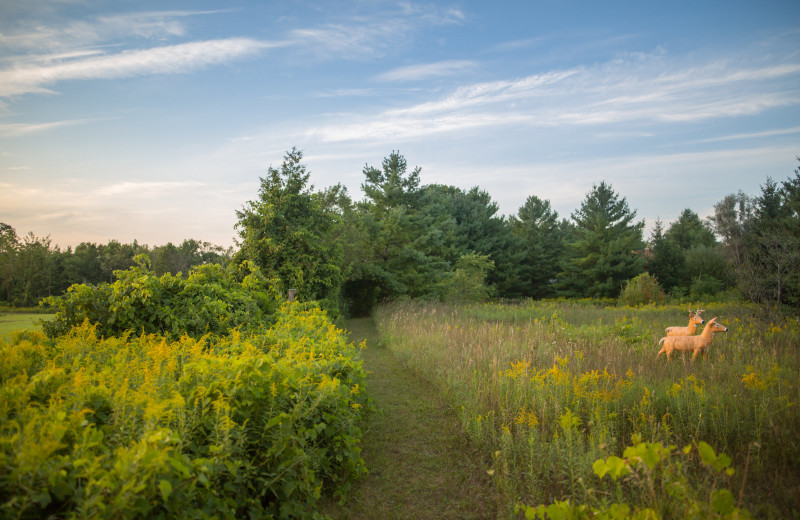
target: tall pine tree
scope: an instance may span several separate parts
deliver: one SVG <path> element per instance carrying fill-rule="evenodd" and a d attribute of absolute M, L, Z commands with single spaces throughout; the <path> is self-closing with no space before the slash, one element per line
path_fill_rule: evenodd
<path fill-rule="evenodd" d="M 630 210 L 625 197 L 620 198 L 604 180 L 599 186 L 595 185 L 577 210 L 571 216 L 574 223 L 573 235 L 567 245 L 567 259 L 559 281 L 560 289 L 565 295 L 575 297 L 617 297 L 626 280 L 642 273 L 644 262 L 641 252 L 644 246 L 642 235 L 645 222 L 634 222 L 637 212 Z"/>
<path fill-rule="evenodd" d="M 516 236 L 521 240 L 525 256 L 522 261 L 520 286 L 523 296 L 537 298 L 555 296 L 555 287 L 554 283 L 560 270 L 560 264 L 564 250 L 564 236 L 558 222 L 558 213 L 553 210 L 548 200 L 543 200 L 534 195 L 528 197 L 524 205 L 519 209 L 517 218 L 512 219 L 512 225 Z"/>
<path fill-rule="evenodd" d="M 308 185 L 310 175 L 302 163 L 302 152 L 294 148 L 285 155 L 280 169 L 269 167 L 266 177 L 262 178 L 257 200 L 248 202 L 242 210 L 236 212 L 238 219 L 236 226 L 240 239 L 240 248 L 232 259 L 237 266 L 247 260 L 254 262 L 266 277 L 274 280 L 285 291 L 291 288 L 297 290 L 298 298 L 304 301 L 319 300 L 322 307 L 334 315 L 338 315 L 339 293 L 342 282 L 341 268 L 342 260 L 342 249 L 340 244 L 333 240 L 331 231 L 338 221 L 339 215 L 327 209 L 321 195 L 313 193 L 313 186 Z"/>

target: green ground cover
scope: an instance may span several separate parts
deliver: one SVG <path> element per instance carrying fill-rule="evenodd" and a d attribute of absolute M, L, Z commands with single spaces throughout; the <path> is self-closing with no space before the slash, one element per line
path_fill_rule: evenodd
<path fill-rule="evenodd" d="M 343 505 L 329 501 L 324 510 L 336 520 L 407 519 L 457 519 L 472 520 L 496 518 L 498 496 L 487 473 L 492 460 L 480 457 L 463 435 L 455 411 L 450 408 L 437 387 L 419 377 L 378 341 L 373 319 L 348 320 L 351 341 L 367 341 L 362 356 L 367 375 L 365 390 L 372 400 L 375 412 L 367 420 L 362 441 L 363 455 L 368 472 L 352 489 Z"/>
<path fill-rule="evenodd" d="M 7 339 L 11 333 L 18 330 L 31 329 L 41 330 L 40 322 L 43 320 L 50 320 L 54 316 L 51 314 L 29 313 L 14 313 L 0 312 L 0 338 Z"/>

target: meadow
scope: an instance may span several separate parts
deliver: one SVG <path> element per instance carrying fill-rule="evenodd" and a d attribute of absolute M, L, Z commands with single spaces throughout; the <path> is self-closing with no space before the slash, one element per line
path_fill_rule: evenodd
<path fill-rule="evenodd" d="M 718 316 L 729 332 L 717 334 L 705 359 L 675 352 L 670 360 L 656 357 L 665 326 L 688 324 L 688 304 L 621 308 L 608 301 L 575 300 L 457 306 L 429 303 L 403 302 L 380 307 L 376 316 L 381 341 L 415 371 L 439 387 L 458 414 L 465 435 L 485 453 L 496 488 L 505 497 L 506 513 L 537 517 L 621 517 L 700 518 L 783 518 L 800 516 L 800 322 L 793 318 L 779 323 L 763 322 L 755 306 L 738 303 L 704 303 L 706 320 Z"/>

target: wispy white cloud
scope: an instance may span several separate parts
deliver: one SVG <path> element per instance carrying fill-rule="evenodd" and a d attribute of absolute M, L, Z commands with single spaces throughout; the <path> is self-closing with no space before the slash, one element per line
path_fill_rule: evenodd
<path fill-rule="evenodd" d="M 742 133 L 723 136 L 712 138 L 693 141 L 693 143 L 706 143 L 728 141 L 733 140 L 756 139 L 766 137 L 772 137 L 776 136 L 796 134 L 800 133 L 800 126 L 787 128 L 768 131 L 748 133 Z"/>
<path fill-rule="evenodd" d="M 67 126 L 72 126 L 84 124 L 89 122 L 96 121 L 96 119 L 79 119 L 75 120 L 69 120 L 38 123 L 0 123 L 0 136 L 9 137 L 17 137 L 50 130 Z"/>
<path fill-rule="evenodd" d="M 508 41 L 495 45 L 488 50 L 488 52 L 505 52 L 514 51 L 531 48 L 546 40 L 542 36 L 537 38 L 531 38 Z"/>
<path fill-rule="evenodd" d="M 403 14 L 438 25 L 459 24 L 465 22 L 467 18 L 463 11 L 457 8 L 451 7 L 444 8 L 433 4 L 419 4 L 408 2 L 401 2 L 399 5 Z"/>
<path fill-rule="evenodd" d="M 105 45 L 111 42 L 130 37 L 152 40 L 164 40 L 186 35 L 187 30 L 183 20 L 187 17 L 212 14 L 220 11 L 147 11 L 104 16 L 81 20 L 71 20 L 64 22 L 45 23 L 36 16 L 29 18 L 15 19 L 15 25 L 0 29 L 0 48 L 6 49 L 3 53 L 27 51 L 40 52 L 60 52 L 66 49 L 72 50 L 99 44 Z"/>
<path fill-rule="evenodd" d="M 141 182 L 126 181 L 98 187 L 95 192 L 98 196 L 102 196 L 146 198 L 156 198 L 172 194 L 176 192 L 191 189 L 195 190 L 206 187 L 204 183 L 192 181 L 172 182 Z"/>
<path fill-rule="evenodd" d="M 316 59 L 325 60 L 333 58 L 351 60 L 368 59 L 397 53 L 399 49 L 408 46 L 417 33 L 431 26 L 461 24 L 467 19 L 462 11 L 452 8 L 443 8 L 430 4 L 416 4 L 408 2 L 400 2 L 399 11 L 394 7 L 389 10 L 378 9 L 367 15 L 342 16 L 340 21 L 309 27 L 296 28 L 290 31 L 284 40 L 298 50 L 313 55 Z"/>
<path fill-rule="evenodd" d="M 377 81 L 418 81 L 438 77 L 450 76 L 465 71 L 474 70 L 477 66 L 477 62 L 470 60 L 451 60 L 434 63 L 413 65 L 397 68 L 382 74 L 377 77 Z"/>
<path fill-rule="evenodd" d="M 329 59 L 333 57 L 348 59 L 359 59 L 380 56 L 396 45 L 400 45 L 412 28 L 406 19 L 390 19 L 381 21 L 367 20 L 358 20 L 345 24 L 327 24 L 319 27 L 299 28 L 291 31 L 286 41 L 297 48 L 312 54 L 319 59 Z"/>
<path fill-rule="evenodd" d="M 107 79 L 128 77 L 143 74 L 162 74 L 181 73 L 253 54 L 263 49 L 281 45 L 247 38 L 230 38 L 195 42 L 137 50 L 124 51 L 120 53 L 69 60 L 49 65 L 30 65 L 0 70 L 0 97 L 7 97 L 35 92 L 46 92 L 48 86 L 60 81 L 80 79 Z"/>
<path fill-rule="evenodd" d="M 620 58 L 604 64 L 548 72 L 511 80 L 476 83 L 455 88 L 446 96 L 401 108 L 393 108 L 374 115 L 367 114 L 341 122 L 313 128 L 306 135 L 327 142 L 382 139 L 397 140 L 496 125 L 525 125 L 542 127 L 580 125 L 605 125 L 632 122 L 657 123 L 684 123 L 719 118 L 759 114 L 771 109 L 800 105 L 800 93 L 795 86 L 800 79 L 800 63 L 792 62 L 741 67 L 721 61 L 698 67 L 685 67 L 676 60 L 668 61 L 660 52 L 652 56 Z"/>

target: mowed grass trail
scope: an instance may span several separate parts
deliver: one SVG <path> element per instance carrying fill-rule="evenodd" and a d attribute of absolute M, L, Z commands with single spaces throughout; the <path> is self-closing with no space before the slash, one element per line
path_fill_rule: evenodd
<path fill-rule="evenodd" d="M 364 366 L 368 373 L 367 388 L 376 410 L 365 426 L 362 448 L 369 474 L 355 484 L 344 505 L 327 502 L 323 509 L 335 519 L 491 519 L 497 516 L 496 496 L 487 472 L 490 466 L 473 452 L 461 434 L 461 428 L 454 413 L 431 384 L 419 378 L 403 365 L 390 351 L 379 344 L 374 324 L 370 317 L 348 321 L 351 340 L 358 342 L 366 339 L 366 348 L 363 353 Z"/>

